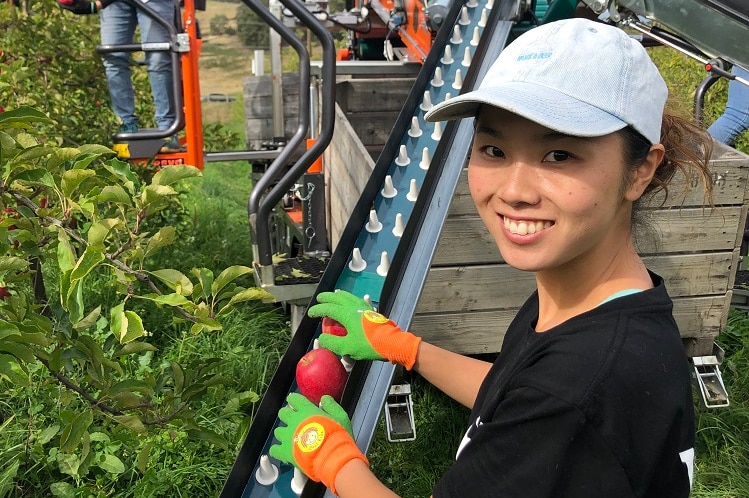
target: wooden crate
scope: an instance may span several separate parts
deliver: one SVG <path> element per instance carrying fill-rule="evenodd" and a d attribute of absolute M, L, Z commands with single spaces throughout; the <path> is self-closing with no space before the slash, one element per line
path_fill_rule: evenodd
<path fill-rule="evenodd" d="M 705 208 L 701 187 L 691 188 L 685 193 L 683 178 L 672 188 L 668 199 L 658 198 L 647 207 L 659 237 L 640 240 L 638 248 L 649 268 L 664 277 L 667 288 L 674 301 L 674 314 L 690 357 L 712 354 L 712 342 L 726 323 L 746 219 L 749 157 L 717 143 L 711 163 L 714 183 L 714 209 Z M 469 194 L 464 171 L 438 245 L 434 261 L 418 304 L 412 330 L 430 342 L 463 353 L 487 353 L 499 351 L 505 331 L 520 306 L 535 288 L 534 274 L 516 270 L 505 264 L 495 244 L 478 217 Z"/>
<path fill-rule="evenodd" d="M 244 105 L 246 142 L 249 150 L 258 150 L 263 149 L 262 144 L 275 138 L 273 132 L 272 81 L 271 75 L 247 77 L 244 82 Z M 299 75 L 295 73 L 284 73 L 282 77 L 283 110 L 284 122 L 284 135 L 286 139 L 291 138 L 298 127 L 299 105 Z"/>
<path fill-rule="evenodd" d="M 399 113 L 402 108 L 414 82 L 413 78 L 343 78 L 337 82 L 336 91 L 336 100 L 352 129 L 372 158 L 376 160 L 388 138 Z"/>
<path fill-rule="evenodd" d="M 373 159 L 349 122 L 340 106 L 336 104 L 335 124 L 333 137 L 323 156 L 324 172 L 328 213 L 327 218 L 327 229 L 330 247 L 334 249 L 337 245 L 346 223 L 364 188 L 375 165 Z"/>

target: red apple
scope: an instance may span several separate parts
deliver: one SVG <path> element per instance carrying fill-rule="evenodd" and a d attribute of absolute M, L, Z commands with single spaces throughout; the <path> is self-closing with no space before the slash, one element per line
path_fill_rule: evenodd
<path fill-rule="evenodd" d="M 318 348 L 310 351 L 304 355 L 298 363 L 296 369 L 296 379 L 299 391 L 313 403 L 318 405 L 322 396 L 327 394 L 333 397 L 336 401 L 340 402 L 348 375 L 338 356 L 329 350 L 322 348 Z"/>
<path fill-rule="evenodd" d="M 7 288 L 3 286 L 0 286 L 0 301 L 4 300 L 10 296 L 11 294 Z"/>
<path fill-rule="evenodd" d="M 346 336 L 347 332 L 346 328 L 339 322 L 329 317 L 323 317 L 322 322 L 322 332 L 325 333 L 338 336 Z"/>

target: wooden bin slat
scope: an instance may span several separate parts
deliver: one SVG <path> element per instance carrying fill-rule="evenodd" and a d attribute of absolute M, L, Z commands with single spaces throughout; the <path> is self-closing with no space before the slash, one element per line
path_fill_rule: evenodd
<path fill-rule="evenodd" d="M 678 252 L 703 251 L 722 251 L 735 249 L 736 237 L 744 218 L 744 208 L 740 206 L 728 206 L 714 209 L 708 218 L 702 208 L 667 209 L 654 211 L 651 221 L 655 227 L 657 239 L 652 241 L 646 239 L 637 247 L 642 254 L 654 253 L 660 254 Z M 433 264 L 437 266 L 475 264 L 503 261 L 494 240 L 488 233 L 480 218 L 466 216 L 448 218 L 445 222 L 435 255 Z"/>
<path fill-rule="evenodd" d="M 535 289 L 535 281 L 533 273 L 519 271 L 504 263 L 493 265 L 481 265 L 458 267 L 432 268 L 417 306 L 417 313 L 443 312 L 495 309 L 501 307 L 519 307 Z M 655 272 L 663 276 L 669 293 L 672 297 L 723 294 L 728 290 L 730 266 L 735 256 L 733 252 L 727 252 L 652 256 L 643 258 L 646 265 Z"/>
<path fill-rule="evenodd" d="M 327 188 L 326 198 L 328 199 L 329 219 L 328 233 L 332 250 L 336 247 L 346 223 L 364 188 L 374 167 L 374 162 L 362 144 L 340 107 L 336 103 L 334 133 L 331 142 L 331 146 L 326 149 L 323 160 L 325 166 L 324 171 Z"/>
<path fill-rule="evenodd" d="M 456 313 L 446 313 L 416 314 L 410 329 L 426 341 L 444 348 L 464 354 L 474 354 L 495 352 L 499 351 L 507 328 L 517 312 L 517 307 L 504 310 L 479 311 Z M 730 292 L 722 296 L 692 297 L 674 298 L 674 316 L 684 339 L 689 339 L 703 348 L 711 344 L 723 325 L 725 318 L 724 314 L 730 303 Z M 699 344 L 704 340 L 708 344 Z M 688 347 L 687 354 L 692 354 Z"/>
<path fill-rule="evenodd" d="M 727 153 L 727 158 L 716 159 L 710 164 L 713 172 L 713 202 L 715 206 L 736 205 L 745 204 L 745 186 L 749 176 L 749 167 L 744 156 Z M 653 197 L 649 205 L 656 208 L 701 206 L 705 204 L 705 198 L 701 188 L 690 188 L 685 196 L 684 187 L 686 181 L 681 173 L 677 173 L 673 185 L 669 189 L 668 197 L 661 193 Z M 465 167 L 462 173 L 453 198 L 448 216 L 476 215 L 476 210 L 468 188 L 467 171 Z"/>

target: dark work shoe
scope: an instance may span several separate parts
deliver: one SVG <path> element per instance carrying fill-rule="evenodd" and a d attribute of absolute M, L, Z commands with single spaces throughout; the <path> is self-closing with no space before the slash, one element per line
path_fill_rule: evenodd
<path fill-rule="evenodd" d="M 176 136 L 168 137 L 160 150 L 161 153 L 171 153 L 180 152 L 181 148 L 178 140 Z"/>
<path fill-rule="evenodd" d="M 137 133 L 138 131 L 138 125 L 135 123 L 130 123 L 128 124 L 123 124 L 119 127 L 118 132 L 121 133 Z"/>

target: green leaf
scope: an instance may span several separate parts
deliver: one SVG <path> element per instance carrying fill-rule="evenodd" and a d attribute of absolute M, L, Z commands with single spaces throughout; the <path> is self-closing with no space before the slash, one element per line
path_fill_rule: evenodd
<path fill-rule="evenodd" d="M 36 361 L 33 351 L 26 345 L 18 342 L 4 341 L 0 343 L 0 353 L 9 353 L 21 361 L 28 363 L 32 363 Z"/>
<path fill-rule="evenodd" d="M 97 197 L 97 200 L 101 202 L 111 202 L 119 204 L 131 205 L 132 201 L 130 196 L 123 187 L 116 185 L 109 185 L 104 187 Z"/>
<path fill-rule="evenodd" d="M 119 458 L 112 454 L 106 454 L 101 456 L 100 456 L 96 463 L 99 467 L 107 472 L 114 474 L 122 474 L 125 470 L 125 465 Z"/>
<path fill-rule="evenodd" d="M 104 155 L 113 154 L 117 154 L 112 149 L 103 145 L 97 144 L 83 144 L 78 148 L 80 152 L 86 154 Z"/>
<path fill-rule="evenodd" d="M 14 335 L 20 337 L 21 335 L 20 331 L 17 325 L 13 323 L 8 322 L 0 318 L 0 340 Z"/>
<path fill-rule="evenodd" d="M 47 443 L 53 439 L 58 433 L 61 427 L 57 424 L 48 427 L 43 430 L 36 439 L 36 443 L 43 445 Z"/>
<path fill-rule="evenodd" d="M 198 278 L 200 285 L 202 289 L 202 297 L 207 300 L 209 297 L 208 293 L 212 287 L 213 281 L 213 272 L 206 268 L 193 268 L 190 272 Z"/>
<path fill-rule="evenodd" d="M 201 171 L 192 166 L 179 165 L 177 166 L 173 166 L 166 168 L 162 168 L 153 176 L 152 185 L 162 185 L 164 186 L 172 184 L 183 179 L 202 176 Z"/>
<path fill-rule="evenodd" d="M 88 233 L 88 242 L 90 246 L 95 246 L 100 249 L 103 248 L 103 242 L 112 230 L 114 228 L 122 223 L 120 219 L 114 218 L 110 218 L 106 219 L 100 220 L 93 224 L 91 226 Z"/>
<path fill-rule="evenodd" d="M 141 473 L 145 473 L 147 469 L 150 451 L 153 445 L 153 441 L 150 441 L 144 445 L 138 453 L 136 467 Z"/>
<path fill-rule="evenodd" d="M 59 148 L 53 152 L 48 160 L 46 165 L 48 170 L 55 170 L 67 161 L 72 160 L 79 156 L 81 153 L 79 149 L 75 148 L 66 147 L 64 148 Z"/>
<path fill-rule="evenodd" d="M 31 124 L 35 123 L 54 124 L 54 121 L 45 114 L 38 110 L 28 106 L 21 106 L 13 110 L 10 110 L 0 113 L 0 127 L 6 128 L 12 125 L 23 124 Z"/>
<path fill-rule="evenodd" d="M 13 151 L 16 147 L 16 143 L 14 139 L 9 135 L 6 132 L 0 131 L 0 162 L 2 162 L 3 155 L 7 155 L 9 152 Z"/>
<path fill-rule="evenodd" d="M 228 444 L 227 440 L 215 432 L 205 429 L 199 428 L 201 429 L 188 429 L 187 432 L 188 436 L 192 439 L 202 440 L 211 443 L 220 448 L 224 449 L 228 449 Z"/>
<path fill-rule="evenodd" d="M 7 354 L 0 354 L 0 380 L 5 379 L 12 384 L 25 387 L 29 386 L 29 379 L 27 374 L 20 365 L 18 361 L 14 356 Z"/>
<path fill-rule="evenodd" d="M 15 156 L 11 162 L 12 165 L 33 164 L 36 159 L 49 155 L 53 151 L 50 147 L 39 145 L 35 145 L 25 149 Z"/>
<path fill-rule="evenodd" d="M 75 488 L 71 483 L 61 481 L 50 484 L 50 491 L 52 495 L 58 498 L 75 498 Z"/>
<path fill-rule="evenodd" d="M 70 242 L 70 238 L 64 230 L 60 229 L 58 231 L 58 245 L 57 249 L 58 265 L 62 273 L 72 270 L 75 264 L 76 258 L 76 254 Z"/>
<path fill-rule="evenodd" d="M 229 302 L 224 306 L 221 309 L 216 316 L 220 316 L 232 309 L 234 305 L 240 302 L 244 302 L 253 300 L 268 301 L 273 301 L 274 299 L 272 295 L 263 289 L 261 288 L 252 287 L 252 288 L 245 289 L 232 296 Z"/>
<path fill-rule="evenodd" d="M 28 269 L 29 265 L 28 261 L 24 259 L 18 257 L 12 256 L 0 256 L 0 271 L 24 271 Z"/>
<path fill-rule="evenodd" d="M 172 226 L 167 226 L 160 229 L 157 233 L 153 235 L 147 243 L 144 256 L 151 254 L 159 249 L 170 245 L 174 242 L 176 234 L 176 229 Z"/>
<path fill-rule="evenodd" d="M 25 132 L 17 133 L 16 139 L 17 143 L 23 148 L 25 149 L 34 147 L 38 145 L 38 142 L 35 136 Z"/>
<path fill-rule="evenodd" d="M 83 319 L 73 324 L 73 328 L 79 331 L 85 330 L 95 325 L 101 313 L 101 304 Z"/>
<path fill-rule="evenodd" d="M 193 290 L 193 285 L 189 278 L 179 271 L 172 269 L 164 269 L 151 272 L 150 273 L 166 285 L 172 290 L 180 294 L 187 296 L 192 294 Z"/>
<path fill-rule="evenodd" d="M 124 312 L 124 302 L 110 309 L 110 331 L 118 339 L 126 334 L 127 330 L 127 318 Z"/>
<path fill-rule="evenodd" d="M 82 256 L 78 260 L 73 268 L 70 278 L 71 284 L 79 280 L 80 280 L 93 270 L 96 266 L 104 260 L 104 255 L 102 251 L 89 245 Z"/>
<path fill-rule="evenodd" d="M 231 266 L 223 270 L 211 285 L 211 292 L 213 296 L 217 296 L 224 287 L 229 283 L 239 277 L 245 275 L 252 273 L 253 269 L 247 266 L 235 265 L 236 266 Z"/>
<path fill-rule="evenodd" d="M 184 382 L 185 378 L 183 368 L 176 362 L 170 360 L 172 375 L 174 382 L 174 391 L 175 395 L 179 395 L 182 391 L 184 387 Z"/>
<path fill-rule="evenodd" d="M 141 201 L 145 207 L 155 203 L 166 201 L 169 197 L 177 194 L 177 191 L 168 186 L 156 185 L 149 185 L 143 189 L 141 196 Z"/>
<path fill-rule="evenodd" d="M 55 188 L 55 182 L 53 176 L 45 169 L 34 169 L 30 170 L 27 170 L 20 173 L 12 179 L 15 181 L 30 185 L 41 185 L 52 188 Z"/>
<path fill-rule="evenodd" d="M 124 336 L 119 336 L 120 343 L 125 344 L 141 337 L 146 334 L 141 317 L 132 311 L 126 311 L 124 312 L 127 322 L 127 328 Z"/>
<path fill-rule="evenodd" d="M 62 452 L 57 452 L 57 458 L 58 468 L 60 472 L 77 478 L 79 477 L 79 468 L 81 464 L 81 460 L 78 456 L 74 454 L 70 454 Z"/>
<path fill-rule="evenodd" d="M 134 415 L 124 415 L 113 417 L 117 422 L 131 430 L 139 434 L 145 434 L 147 430 L 140 418 Z"/>
<path fill-rule="evenodd" d="M 61 435 L 60 447 L 60 451 L 64 453 L 72 452 L 80 443 L 84 435 L 93 421 L 93 415 L 90 410 L 86 410 L 81 413 L 67 426 L 66 426 Z"/>
<path fill-rule="evenodd" d="M 136 342 L 131 342 L 124 345 L 115 352 L 113 356 L 117 357 L 149 351 L 157 351 L 158 349 L 154 346 L 149 343 L 138 341 Z"/>
<path fill-rule="evenodd" d="M 193 303 L 185 297 L 180 294 L 174 293 L 162 295 L 151 294 L 140 296 L 142 299 L 146 299 L 156 303 L 171 306 L 181 306 L 192 305 Z"/>
<path fill-rule="evenodd" d="M 118 159 L 113 159 L 104 163 L 103 167 L 119 180 L 125 188 L 129 191 L 131 195 L 134 195 L 136 189 L 140 184 L 137 175 L 132 170 L 129 163 L 121 161 Z"/>
<path fill-rule="evenodd" d="M 73 193 L 80 185 L 84 181 L 97 175 L 94 171 L 86 169 L 73 169 L 64 172 L 62 176 L 61 186 L 64 197 L 72 197 Z"/>
<path fill-rule="evenodd" d="M 105 442 L 109 443 L 110 439 L 107 434 L 100 432 L 94 432 L 89 434 L 89 437 L 90 441 Z"/>
<path fill-rule="evenodd" d="M 145 381 L 136 379 L 127 379 L 114 384 L 108 391 L 108 395 L 112 395 L 112 396 L 121 392 L 139 392 L 148 395 L 153 395 L 153 389 Z"/>
<path fill-rule="evenodd" d="M 203 330 L 207 330 L 212 331 L 221 330 L 222 326 L 219 322 L 213 319 L 206 317 L 199 318 L 199 323 L 202 327 Z"/>
<path fill-rule="evenodd" d="M 82 154 L 73 161 L 73 169 L 82 170 L 89 168 L 90 164 L 100 156 L 97 154 Z"/>

